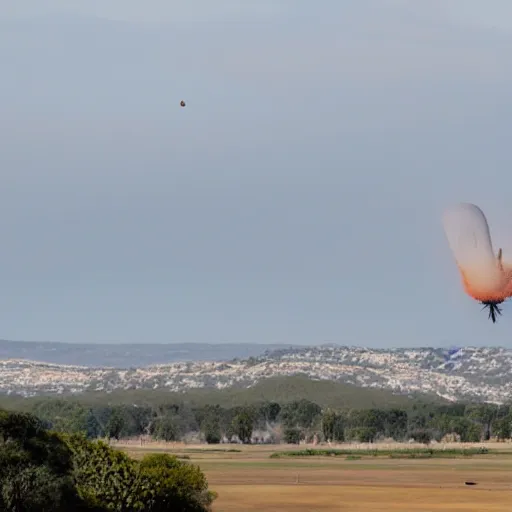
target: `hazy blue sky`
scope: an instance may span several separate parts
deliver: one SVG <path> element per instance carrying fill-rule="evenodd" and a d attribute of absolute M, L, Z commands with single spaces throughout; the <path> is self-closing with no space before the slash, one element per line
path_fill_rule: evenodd
<path fill-rule="evenodd" d="M 443 207 L 458 201 L 476 202 L 488 216 L 493 233 L 510 233 L 494 243 L 512 247 L 512 1 L 470 0 L 255 0 L 174 0 L 3 0 L 0 5 L 0 208 L 0 338 L 67 341 L 154 341 L 342 343 L 375 346 L 403 345 L 496 344 L 512 346 L 512 304 L 506 305 L 500 323 L 492 325 L 478 303 L 465 296 L 440 223 Z"/>

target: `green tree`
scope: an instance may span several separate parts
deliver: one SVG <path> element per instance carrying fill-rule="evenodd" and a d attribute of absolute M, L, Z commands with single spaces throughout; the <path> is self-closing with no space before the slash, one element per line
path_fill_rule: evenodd
<path fill-rule="evenodd" d="M 363 443 L 370 443 L 374 441 L 377 435 L 377 429 L 370 427 L 350 427 L 352 428 L 347 428 L 346 432 L 346 436 L 348 439 Z"/>
<path fill-rule="evenodd" d="M 481 434 L 484 440 L 489 440 L 492 434 L 492 426 L 493 422 L 497 416 L 498 410 L 497 406 L 493 404 L 477 404 L 467 406 L 465 413 L 467 417 L 477 422 L 481 425 Z"/>
<path fill-rule="evenodd" d="M 95 439 L 99 437 L 103 437 L 105 435 L 105 431 L 98 419 L 96 414 L 94 410 L 91 408 L 88 409 L 85 421 L 85 431 L 87 438 L 91 439 Z M 71 431 L 67 433 L 72 433 Z"/>
<path fill-rule="evenodd" d="M 167 416 L 160 417 L 155 420 L 154 429 L 154 438 L 166 441 L 175 441 L 179 440 L 180 436 L 179 428 L 176 419 L 169 415 L 165 415 Z"/>
<path fill-rule="evenodd" d="M 384 434 L 385 430 L 386 416 L 385 412 L 379 409 L 372 409 L 352 410 L 349 415 L 348 422 L 351 427 L 370 429 L 374 434 L 372 435 Z"/>
<path fill-rule="evenodd" d="M 286 443 L 291 444 L 300 444 L 301 436 L 302 438 L 302 433 L 300 429 L 292 427 L 293 428 L 286 428 L 283 433 L 283 436 Z"/>
<path fill-rule="evenodd" d="M 152 425 L 156 418 L 156 413 L 152 407 L 145 405 L 141 406 L 133 403 L 132 406 L 128 409 L 127 414 L 130 419 L 129 424 L 131 429 L 126 433 L 129 435 L 141 435 L 149 433 Z"/>
<path fill-rule="evenodd" d="M 322 432 L 326 441 L 331 442 L 333 441 L 338 442 L 344 442 L 344 422 L 342 416 L 331 410 L 327 410 L 322 417 Z"/>
<path fill-rule="evenodd" d="M 0 504 L 0 509 L 24 512 L 45 512 L 68 511 L 73 505 L 77 509 L 84 509 L 75 495 L 71 478 L 54 473 L 45 465 L 36 465 L 26 464 L 21 466 L 16 464 L 0 478 L 1 491 Z"/>
<path fill-rule="evenodd" d="M 464 417 L 454 417 L 450 419 L 449 425 L 445 432 L 446 433 L 453 432 L 459 435 L 461 442 L 477 442 L 480 440 L 481 432 L 481 426 L 468 418 Z"/>
<path fill-rule="evenodd" d="M 252 434 L 253 430 L 254 422 L 253 416 L 249 410 L 243 410 L 237 414 L 234 418 L 232 423 L 234 431 L 242 443 L 247 444 L 251 443 Z"/>
<path fill-rule="evenodd" d="M 222 437 L 219 418 L 213 415 L 206 418 L 201 425 L 201 429 L 204 436 L 205 440 L 208 444 L 218 444 L 222 439 Z"/>
<path fill-rule="evenodd" d="M 161 512 L 169 510 L 176 510 L 182 512 L 207 512 L 216 495 L 208 489 L 207 480 L 198 467 L 178 460 L 176 457 L 165 454 L 149 455 L 140 462 L 134 460 L 124 453 L 114 449 L 100 441 L 91 442 L 82 437 L 76 435 L 68 438 L 68 442 L 73 451 L 73 474 L 80 497 L 90 506 L 100 510 L 122 512 Z"/>
<path fill-rule="evenodd" d="M 272 424 L 278 421 L 279 414 L 281 410 L 281 406 L 277 402 L 271 401 L 267 401 L 261 405 L 259 410 L 259 414 L 265 424 Z"/>
<path fill-rule="evenodd" d="M 508 414 L 508 415 L 501 418 L 497 420 L 493 423 L 493 430 L 495 434 L 499 441 L 507 440 L 512 437 L 512 415 Z"/>
<path fill-rule="evenodd" d="M 136 461 L 132 460 L 123 452 L 113 449 L 101 441 L 89 441 L 84 437 L 76 435 L 68 438 L 68 443 L 73 452 L 73 476 L 80 497 L 90 506 L 118 512 L 139 511 L 145 511 L 144 492 L 148 490 L 143 486 Z"/>
<path fill-rule="evenodd" d="M 108 439 L 113 439 L 119 440 L 121 436 L 123 429 L 125 421 L 122 409 L 120 408 L 115 408 L 112 412 L 108 421 L 106 425 L 106 435 Z"/>
<path fill-rule="evenodd" d="M 15 442 L 23 447 L 35 439 L 43 433 L 44 429 L 41 420 L 30 414 L 24 413 L 18 413 L 14 412 L 10 413 L 6 411 L 0 411 L 0 432 L 5 445 L 9 440 Z"/>
<path fill-rule="evenodd" d="M 321 408 L 317 404 L 305 399 L 302 399 L 297 401 L 293 401 L 284 405 L 281 410 L 281 419 L 285 427 L 295 427 L 307 429 L 313 426 L 321 413 Z"/>
<path fill-rule="evenodd" d="M 395 408 L 394 408 L 384 412 L 384 435 L 398 441 L 404 439 L 407 433 L 408 425 L 408 415 L 407 411 Z"/>
<path fill-rule="evenodd" d="M 35 415 L 46 423 L 52 431 L 67 433 L 74 433 L 87 432 L 90 425 L 88 424 L 90 411 L 85 407 L 76 401 L 67 399 L 58 399 L 48 400 L 46 399 L 36 403 L 32 411 Z"/>
<path fill-rule="evenodd" d="M 71 472 L 72 466 L 71 453 L 67 446 L 56 434 L 48 432 L 43 428 L 40 421 L 31 415 L 2 412 L 0 414 L 0 432 L 3 441 L 0 445 L 0 510 L 19 512 L 64 512 L 68 510 L 83 510 L 83 504 L 79 498 L 73 483 Z"/>
<path fill-rule="evenodd" d="M 199 512 L 208 510 L 216 496 L 216 494 L 208 490 L 208 485 L 205 476 L 197 466 L 180 461 L 174 456 L 166 454 L 154 454 L 144 457 L 140 464 L 141 476 L 145 488 L 150 489 L 151 512 L 166 512 L 172 510 L 184 512 Z"/>

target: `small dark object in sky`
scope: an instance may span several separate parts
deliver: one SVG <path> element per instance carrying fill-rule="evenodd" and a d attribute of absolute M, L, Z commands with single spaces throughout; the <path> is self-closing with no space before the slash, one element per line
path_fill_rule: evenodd
<path fill-rule="evenodd" d="M 477 485 L 477 483 L 472 481 L 467 481 L 466 480 L 465 485 Z"/>
<path fill-rule="evenodd" d="M 502 314 L 502 310 L 498 307 L 498 304 L 500 304 L 504 301 L 485 301 L 487 302 L 482 302 L 483 306 L 483 310 L 487 308 L 489 309 L 489 314 L 488 318 L 491 319 L 494 324 L 498 318 L 496 317 Z"/>
<path fill-rule="evenodd" d="M 180 103 L 181 108 L 182 107 L 185 107 L 186 105 L 185 101 L 182 100 Z"/>

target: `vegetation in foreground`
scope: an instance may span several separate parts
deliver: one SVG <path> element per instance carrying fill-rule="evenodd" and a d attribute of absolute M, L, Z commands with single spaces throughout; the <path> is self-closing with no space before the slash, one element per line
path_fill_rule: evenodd
<path fill-rule="evenodd" d="M 68 435 L 56 433 L 45 429 L 40 420 L 31 415 L 2 411 L 0 413 L 0 510 L 19 512 L 64 512 L 69 510 L 103 512 L 109 511 L 158 512 L 172 510 L 183 512 L 206 512 L 216 496 L 208 488 L 206 478 L 198 467 L 182 461 L 168 454 L 151 454 L 138 461 L 100 441 L 90 441 L 80 434 Z"/>

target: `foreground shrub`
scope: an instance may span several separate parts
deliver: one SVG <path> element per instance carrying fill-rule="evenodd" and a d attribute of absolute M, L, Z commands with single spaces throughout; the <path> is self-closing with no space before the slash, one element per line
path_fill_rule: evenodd
<path fill-rule="evenodd" d="M 161 512 L 171 510 L 177 512 L 207 512 L 216 495 L 208 489 L 206 478 L 199 468 L 170 455 L 150 455 L 138 461 L 100 441 L 90 442 L 81 434 L 67 435 L 50 432 L 44 428 L 42 423 L 31 415 L 10 413 L 0 410 L 0 510 L 12 512 L 67 512 L 71 510 L 78 512 Z"/>
<path fill-rule="evenodd" d="M 101 441 L 91 442 L 80 436 L 72 436 L 66 439 L 73 453 L 73 477 L 79 495 L 90 507 L 121 512 L 126 511 L 139 511 L 150 510 L 144 501 L 145 495 L 136 462 L 123 452 L 113 449 Z"/>
<path fill-rule="evenodd" d="M 122 512 L 126 511 L 157 512 L 172 510 L 178 512 L 203 512 L 208 510 L 216 495 L 208 489 L 207 481 L 199 467 L 180 460 L 174 456 L 163 454 L 148 455 L 140 462 L 132 459 L 124 453 L 114 449 L 101 441 L 91 442 L 80 436 L 73 436 L 67 440 L 74 454 L 74 476 L 79 495 L 91 507 Z"/>
<path fill-rule="evenodd" d="M 72 476 L 72 453 L 56 434 L 47 432 L 38 420 L 30 415 L 22 414 L 13 414 L 0 410 L 0 510 L 19 512 L 64 512 L 70 510 L 86 510 L 76 491 Z"/>
<path fill-rule="evenodd" d="M 150 489 L 149 493 L 152 506 L 151 510 L 156 512 L 174 510 L 193 512 L 200 512 L 209 509 L 216 496 L 213 492 L 209 491 L 207 481 L 199 467 L 179 460 L 174 456 L 163 454 L 154 454 L 146 456 L 140 463 L 141 479 L 146 483 L 145 488 Z"/>

